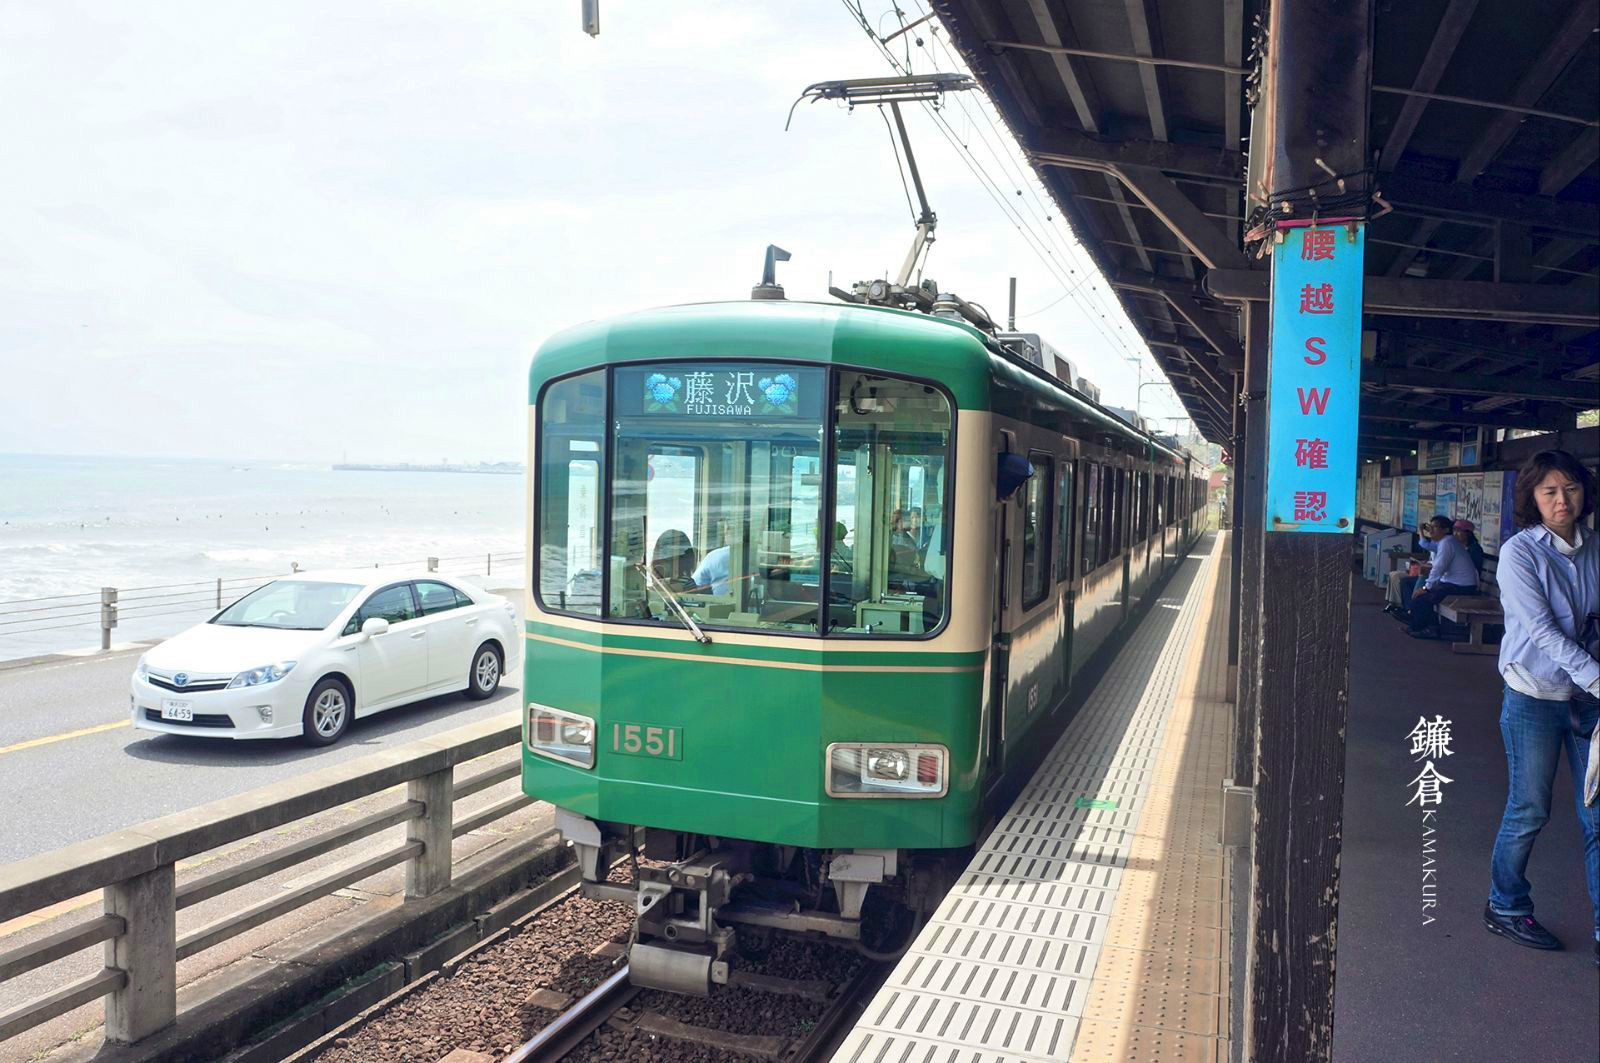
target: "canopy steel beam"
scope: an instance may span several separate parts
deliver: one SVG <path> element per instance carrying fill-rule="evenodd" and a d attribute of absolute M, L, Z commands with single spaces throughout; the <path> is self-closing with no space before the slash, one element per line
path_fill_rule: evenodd
<path fill-rule="evenodd" d="M 1590 128 L 1583 131 L 1564 149 L 1546 164 L 1539 177 L 1539 193 L 1545 196 L 1554 196 L 1562 191 L 1600 157 L 1600 129 Z"/>
<path fill-rule="evenodd" d="M 1451 0 L 1413 80 L 1413 89 L 1430 93 L 1435 91 L 1479 0 Z M 1407 97 L 1381 151 L 1379 166 L 1390 171 L 1399 160 L 1424 111 L 1428 101 L 1425 97 Z"/>
<path fill-rule="evenodd" d="M 1525 224 L 1537 228 L 1585 237 L 1591 244 L 1600 240 L 1600 209 L 1594 204 L 1560 201 L 1548 196 L 1539 196 L 1477 188 L 1470 185 L 1426 180 L 1412 176 L 1391 173 L 1382 175 L 1379 182 L 1382 198 L 1408 213 L 1485 224 L 1502 220 Z"/>
<path fill-rule="evenodd" d="M 1071 57 L 1063 50 L 1051 54 L 1055 68 L 1071 102 L 1080 125 L 1087 132 L 1094 133 L 1099 131 L 1098 120 L 1099 106 L 1092 87 L 1075 67 Z M 1047 0 L 1027 0 L 1027 7 L 1037 26 L 1041 37 L 1047 44 L 1061 47 L 1069 40 L 1076 40 L 1069 26 L 1060 26 Z"/>
<path fill-rule="evenodd" d="M 1435 181 L 1397 173 L 1386 173 L 1378 183 L 1384 200 L 1405 213 L 1487 225 L 1500 219 L 1585 238 L 1591 243 L 1600 242 L 1600 208 L 1593 204 L 1474 187 L 1468 184 Z M 1108 165 L 1153 167 L 1161 171 L 1233 183 L 1243 179 L 1244 157 L 1240 152 L 1189 144 L 1171 144 L 1139 139 L 1108 140 L 1067 129 L 1036 129 L 1024 137 L 1024 151 L 1035 165 L 1098 170 Z"/>
<path fill-rule="evenodd" d="M 1583 401 L 1592 400 L 1600 405 L 1600 398 L 1592 382 L 1543 379 L 1522 374 L 1503 376 L 1480 376 L 1415 369 L 1382 367 L 1368 364 L 1363 366 L 1362 383 L 1384 387 L 1431 391 L 1443 393 L 1500 396 L 1517 399 L 1533 399 Z"/>
<path fill-rule="evenodd" d="M 1190 197 L 1157 168 L 1127 165 L 1111 167 L 1116 175 L 1208 269 L 1248 269 L 1249 260 L 1230 236 L 1208 219 Z"/>
<path fill-rule="evenodd" d="M 1364 421 L 1387 421 L 1407 423 L 1427 422 L 1504 428 L 1557 429 L 1571 428 L 1575 421 L 1575 412 L 1569 409 L 1562 413 L 1551 411 L 1531 413 L 1516 413 L 1498 410 L 1459 410 L 1391 401 L 1363 401 L 1360 408 L 1360 418 Z"/>
<path fill-rule="evenodd" d="M 1540 323 L 1591 327 L 1600 326 L 1600 282 L 1582 279 L 1566 285 L 1524 284 L 1498 284 L 1490 282 L 1374 277 L 1365 277 L 1364 312 L 1404 316 Z M 1208 294 L 1225 301 L 1266 301 L 1270 295 L 1268 275 L 1256 271 L 1212 270 L 1203 279 Z"/>
<path fill-rule="evenodd" d="M 1174 144 L 1134 139 L 1105 140 L 1067 129 L 1037 130 L 1026 139 L 1025 151 L 1036 164 L 1083 169 L 1102 169 L 1106 164 L 1154 167 L 1167 172 L 1187 174 L 1226 181 L 1243 181 L 1244 157 L 1242 153 L 1186 144 Z"/>
<path fill-rule="evenodd" d="M 1531 107 L 1545 94 L 1565 70 L 1568 64 L 1593 33 L 1600 10 L 1600 0 L 1578 0 L 1571 5 L 1568 17 L 1526 70 L 1513 92 L 1510 102 L 1518 106 Z M 1464 183 L 1474 180 L 1506 145 L 1524 120 L 1522 116 L 1510 112 L 1500 114 L 1491 120 L 1460 162 L 1456 181 Z"/>
<path fill-rule="evenodd" d="M 1160 24 L 1153 0 L 1125 0 L 1133 49 L 1140 57 L 1153 57 L 1165 50 L 1162 46 Z M 1166 142 L 1169 138 L 1165 99 L 1166 93 L 1166 74 L 1162 68 L 1153 64 L 1140 64 L 1138 69 L 1153 139 Z"/>

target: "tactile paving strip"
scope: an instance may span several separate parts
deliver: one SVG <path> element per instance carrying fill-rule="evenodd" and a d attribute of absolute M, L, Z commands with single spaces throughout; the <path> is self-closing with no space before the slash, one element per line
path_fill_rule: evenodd
<path fill-rule="evenodd" d="M 1223 948 L 1221 877 L 1213 848 L 1189 847 L 1174 833 L 1199 825 L 1183 806 L 1190 799 L 1203 807 L 1214 784 L 1163 752 L 1168 722 L 1210 602 L 1219 555 L 1209 536 L 1180 568 L 1045 761 L 939 907 L 834 1057 L 838 1063 L 942 1063 L 1070 1059 L 1087 1023 L 1099 1058 L 1185 1059 L 1182 1035 L 1217 1031 L 1226 1021 L 1216 970 Z M 1101 1013 L 1130 1013 L 1138 1029 L 1110 1037 Z M 1111 978 L 1154 983 L 1154 990 L 1137 994 L 1130 984 L 1098 985 L 1100 968 Z M 1143 918 L 1112 920 L 1111 913 L 1123 891 L 1123 913 L 1142 911 Z M 1159 888 L 1148 869 L 1155 861 L 1162 866 Z M 1100 1055 L 1127 1049 L 1136 1055 Z"/>

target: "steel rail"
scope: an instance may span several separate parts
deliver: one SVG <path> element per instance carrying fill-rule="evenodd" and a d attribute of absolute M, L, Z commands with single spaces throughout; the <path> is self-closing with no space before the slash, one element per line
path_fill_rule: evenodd
<path fill-rule="evenodd" d="M 867 962 L 829 1004 L 821 1017 L 787 1059 L 792 1063 L 819 1063 L 831 1057 L 893 969 L 895 962 Z"/>
<path fill-rule="evenodd" d="M 640 991 L 629 984 L 630 967 L 624 965 L 505 1059 L 501 1063 L 538 1063 L 560 1059 L 584 1040 Z"/>

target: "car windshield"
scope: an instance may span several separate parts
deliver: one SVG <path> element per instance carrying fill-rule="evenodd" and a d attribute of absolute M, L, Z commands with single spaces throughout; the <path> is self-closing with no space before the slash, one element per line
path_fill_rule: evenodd
<path fill-rule="evenodd" d="M 944 618 L 951 411 L 944 394 L 918 381 L 798 364 L 723 361 L 617 367 L 608 425 L 604 376 L 596 373 L 556 382 L 544 394 L 539 489 L 539 592 L 547 608 L 638 623 L 678 624 L 673 600 L 701 625 L 842 636 L 919 635 L 934 630 Z M 609 501 L 609 549 L 602 547 L 602 516 Z M 601 488 L 609 450 L 610 500 Z"/>
<path fill-rule="evenodd" d="M 320 630 L 330 625 L 361 590 L 361 585 L 303 580 L 278 580 L 259 588 L 228 607 L 209 622 L 220 625 L 300 630 Z"/>

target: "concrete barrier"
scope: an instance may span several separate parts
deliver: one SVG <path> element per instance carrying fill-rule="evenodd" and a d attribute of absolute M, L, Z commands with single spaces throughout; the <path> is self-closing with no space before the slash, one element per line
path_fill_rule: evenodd
<path fill-rule="evenodd" d="M 171 1027 L 176 1019 L 177 962 L 389 867 L 405 863 L 405 903 L 385 917 L 398 926 L 439 906 L 426 903 L 452 888 L 451 839 L 532 803 L 519 794 L 456 821 L 452 815 L 455 801 L 518 776 L 518 762 L 491 768 L 457 785 L 455 767 L 520 742 L 520 713 L 480 722 L 125 829 L 0 868 L 0 923 L 99 890 L 104 892 L 103 915 L 0 954 L 0 983 L 86 948 L 105 943 L 104 969 L 0 1015 L 0 1042 L 102 996 L 105 1000 L 105 1041 L 136 1044 Z M 401 823 L 407 825 L 405 842 L 239 909 L 178 937 L 176 912 Z M 405 801 L 224 870 L 178 880 L 176 862 L 402 785 L 408 787 Z"/>

